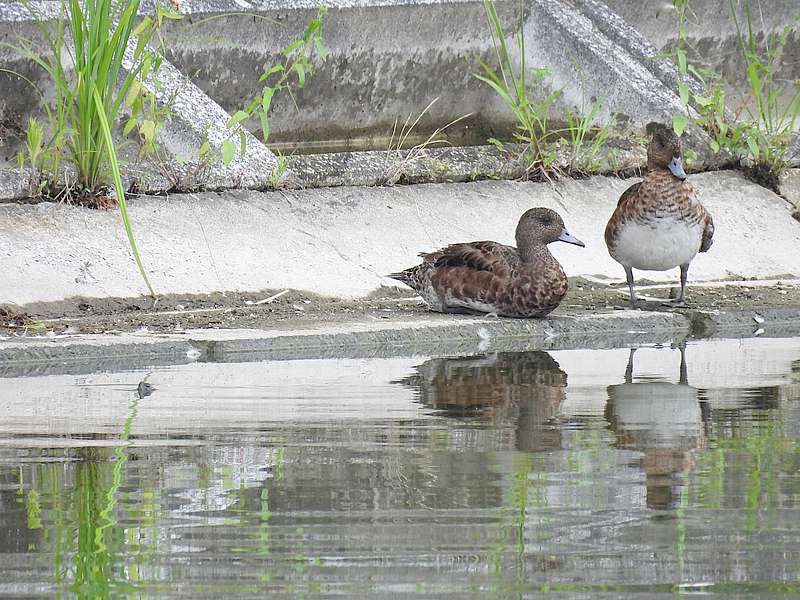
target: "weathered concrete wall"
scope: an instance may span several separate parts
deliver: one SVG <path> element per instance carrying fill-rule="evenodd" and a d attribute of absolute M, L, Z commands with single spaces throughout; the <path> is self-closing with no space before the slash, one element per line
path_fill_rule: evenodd
<path fill-rule="evenodd" d="M 736 87 L 747 87 L 747 69 L 740 52 L 735 20 L 732 16 L 729 0 L 690 0 L 686 31 L 688 40 L 700 65 L 710 67 Z M 606 5 L 621 17 L 633 28 L 643 35 L 661 51 L 670 51 L 678 39 L 678 26 L 676 16 L 670 2 L 640 2 L 636 0 L 605 0 Z M 796 0 L 748 0 L 751 10 L 753 28 L 759 42 L 763 42 L 767 33 L 779 31 L 800 17 L 800 6 Z M 788 37 L 783 57 L 777 64 L 776 79 L 786 81 L 800 79 L 800 34 L 794 33 Z M 747 28 L 744 0 L 733 0 L 740 26 Z"/>
<path fill-rule="evenodd" d="M 292 288 L 345 297 L 365 295 L 380 286 L 396 284 L 382 275 L 416 264 L 418 252 L 434 250 L 452 242 L 489 239 L 511 244 L 518 217 L 531 206 L 548 206 L 561 213 L 570 231 L 588 244 L 585 249 L 559 243 L 550 246 L 568 274 L 622 280 L 623 269 L 609 257 L 602 238 L 605 225 L 622 191 L 633 181 L 599 177 L 586 180 L 560 182 L 555 185 L 518 182 L 484 182 L 372 188 L 340 188 L 270 193 L 242 192 L 177 195 L 166 198 L 134 199 L 129 209 L 144 263 L 159 294 Z M 0 304 L 58 300 L 73 296 L 134 296 L 146 293 L 115 211 L 96 211 L 45 202 L 37 205 L 0 205 Z M 696 257 L 689 278 L 700 280 L 739 278 L 800 277 L 800 223 L 790 218 L 788 202 L 731 171 L 692 176 L 700 198 L 714 215 L 717 231 L 711 252 Z M 678 271 L 643 274 L 651 280 L 675 280 Z"/>
<path fill-rule="evenodd" d="M 494 51 L 481 0 L 372 0 L 331 2 L 324 26 L 325 44 L 331 54 L 296 95 L 299 111 L 288 95 L 275 98 L 271 124 L 271 144 L 311 148 L 386 147 L 396 120 L 418 115 L 435 97 L 439 99 L 417 125 L 415 140 L 424 139 L 430 131 L 468 113 L 472 115 L 447 131 L 454 143 L 482 143 L 490 136 L 508 136 L 516 125 L 513 116 L 494 92 L 474 78 L 480 58 L 494 65 Z M 609 18 L 608 11 L 589 11 L 561 0 L 529 0 L 523 4 L 527 67 L 551 67 L 554 76 L 532 90 L 544 94 L 564 88 L 564 96 L 553 109 L 553 120 L 563 119 L 566 107 L 581 108 L 596 99 L 605 99 L 601 118 L 617 113 L 623 121 L 639 126 L 652 119 L 667 120 L 680 107 L 670 82 L 654 73 L 650 56 L 654 50 L 621 20 L 610 29 L 596 26 Z M 316 3 L 277 0 L 257 6 L 229 1 L 183 3 L 184 20 L 166 22 L 167 58 L 210 98 L 231 113 L 244 107 L 260 89 L 257 79 L 265 67 L 284 60 L 280 52 L 316 15 Z M 14 96 L 0 103 L 0 119 L 14 129 L 25 119 L 36 97 L 14 77 L 3 73 L 1 81 Z M 13 43 L 17 36 L 36 36 L 35 24 L 18 2 L 0 3 L 0 41 Z M 498 11 L 510 38 L 520 29 L 517 0 L 497 0 Z M 44 85 L 45 80 L 6 48 L 0 54 L 0 62 Z M 6 136 L 0 157 L 7 159 L 14 155 L 13 136 Z M 56 2 L 40 1 L 37 6 L 52 15 Z M 191 111 L 182 117 L 189 122 L 194 115 Z"/>
<path fill-rule="evenodd" d="M 340 149 L 368 144 L 386 149 L 396 118 L 402 123 L 410 115 L 417 116 L 434 98 L 440 98 L 417 125 L 417 137 L 466 113 L 476 113 L 454 132 L 456 141 L 483 142 L 489 135 L 509 132 L 515 124 L 493 92 L 473 78 L 478 59 L 491 60 L 492 50 L 482 4 L 476 1 L 410 2 L 342 2 L 330 8 L 324 21 L 324 41 L 330 55 L 324 64 L 316 64 L 316 73 L 296 95 L 298 109 L 289 96 L 275 97 L 270 141 L 277 143 L 309 142 L 308 148 L 331 146 Z M 183 21 L 170 24 L 168 58 L 230 112 L 240 109 L 260 88 L 256 80 L 265 66 L 285 61 L 280 53 L 307 25 L 316 14 L 316 6 L 303 9 L 303 3 L 274 2 L 258 11 L 260 16 L 276 20 L 276 24 L 241 15 L 218 16 L 208 21 L 209 12 L 190 15 Z M 516 4 L 501 3 L 501 15 L 511 23 Z"/>

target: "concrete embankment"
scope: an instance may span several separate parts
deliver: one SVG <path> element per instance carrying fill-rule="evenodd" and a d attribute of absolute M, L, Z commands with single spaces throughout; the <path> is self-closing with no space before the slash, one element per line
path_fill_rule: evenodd
<path fill-rule="evenodd" d="M 620 195 L 633 181 L 599 177 L 548 184 L 498 181 L 377 188 L 348 187 L 263 193 L 243 191 L 138 198 L 131 202 L 130 213 L 141 254 L 156 291 L 162 295 L 292 288 L 342 298 L 363 297 L 382 285 L 395 284 L 383 275 L 415 264 L 417 251 L 430 251 L 452 242 L 488 239 L 511 244 L 518 217 L 531 206 L 549 206 L 560 213 L 570 231 L 588 244 L 585 249 L 563 244 L 550 245 L 568 275 L 604 281 L 621 281 L 623 269 L 607 255 L 602 230 Z M 0 204 L 0 302 L 21 305 L 77 297 L 133 297 L 146 293 L 116 211 L 96 211 L 59 204 Z M 730 171 L 691 176 L 699 197 L 713 215 L 716 222 L 715 245 L 691 264 L 690 280 L 800 278 L 800 223 L 790 217 L 790 206 L 784 199 Z M 675 280 L 675 272 L 643 274 L 654 281 Z"/>
<path fill-rule="evenodd" d="M 157 292 L 172 295 L 153 311 L 141 304 L 144 291 L 116 211 L 98 211 L 50 203 L 0 205 L 0 304 L 31 313 L 36 319 L 57 319 L 49 336 L 6 337 L 0 341 L 0 365 L 13 370 L 19 365 L 50 369 L 56 363 L 90 369 L 109 361 L 121 364 L 170 364 L 197 360 L 228 361 L 251 355 L 288 358 L 307 356 L 367 356 L 389 352 L 416 352 L 418 348 L 460 353 L 509 348 L 589 347 L 670 340 L 686 335 L 789 335 L 800 321 L 800 223 L 790 217 L 790 205 L 782 198 L 730 171 L 691 176 L 700 198 L 713 214 L 717 227 L 712 251 L 697 256 L 691 267 L 690 311 L 614 311 L 625 295 L 607 284 L 622 282 L 622 268 L 608 256 L 602 237 L 604 226 L 621 192 L 633 181 L 601 177 L 548 184 L 500 181 L 373 188 L 347 187 L 265 193 L 246 191 L 136 198 L 129 207 L 143 258 Z M 551 247 L 570 277 L 578 277 L 563 306 L 546 320 L 520 320 L 434 315 L 412 307 L 383 313 L 384 308 L 326 313 L 330 303 L 362 298 L 394 282 L 383 275 L 415 263 L 417 254 L 454 242 L 488 238 L 511 244 L 518 216 L 531 206 L 549 206 L 562 214 L 569 229 L 588 244 L 585 249 L 555 243 Z M 281 318 L 245 321 L 257 291 L 295 289 Z M 234 303 L 218 309 L 186 303 L 181 298 L 211 292 L 228 294 Z M 84 328 L 79 317 L 94 312 L 105 299 L 112 306 L 108 319 Z M 200 322 L 185 315 L 193 310 L 237 313 L 236 318 Z M 76 331 L 133 330 L 144 323 L 151 331 L 106 335 L 72 334 Z M 293 321 L 292 315 L 320 303 L 314 322 Z M 656 282 L 675 281 L 676 272 L 638 274 Z M 117 327 L 112 313 L 127 310 L 124 326 Z M 305 301 L 296 290 L 321 295 Z M 389 305 L 409 299 L 389 296 Z M 732 281 L 721 293 L 708 291 Z M 58 312 L 72 303 L 75 310 Z"/>

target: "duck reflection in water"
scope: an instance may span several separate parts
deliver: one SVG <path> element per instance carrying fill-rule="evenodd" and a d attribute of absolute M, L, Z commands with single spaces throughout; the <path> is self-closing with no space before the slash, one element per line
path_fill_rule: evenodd
<path fill-rule="evenodd" d="M 560 433 L 553 421 L 566 395 L 567 375 L 547 352 L 540 351 L 486 354 L 468 357 L 431 359 L 416 367 L 416 373 L 397 382 L 417 390 L 421 403 L 452 417 L 477 417 L 491 420 L 498 425 L 508 425 L 514 427 L 517 449 L 524 451 L 539 451 L 560 447 Z"/>
<path fill-rule="evenodd" d="M 701 400 L 699 390 L 688 383 L 686 358 L 686 345 L 684 341 L 678 346 L 681 356 L 678 384 L 642 377 L 634 383 L 634 357 L 635 349 L 631 349 L 623 384 L 607 386 L 608 402 L 606 406 L 606 417 L 616 433 L 619 446 L 643 452 L 642 464 L 646 477 L 647 507 L 654 509 L 676 508 L 680 502 L 680 486 L 684 484 L 684 476 L 694 465 L 693 450 L 706 446 L 710 412 L 707 402 Z"/>

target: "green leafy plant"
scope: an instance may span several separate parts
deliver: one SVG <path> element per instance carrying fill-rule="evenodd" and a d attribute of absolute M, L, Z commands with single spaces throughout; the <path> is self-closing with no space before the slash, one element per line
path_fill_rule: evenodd
<path fill-rule="evenodd" d="M 751 169 L 762 173 L 757 179 L 767 179 L 767 184 L 774 189 L 777 179 L 777 175 L 787 167 L 786 154 L 792 132 L 796 130 L 800 109 L 800 87 L 797 82 L 780 81 L 774 76 L 789 35 L 798 31 L 798 20 L 779 31 L 768 33 L 761 45 L 753 28 L 752 14 L 749 0 L 743 2 L 745 22 L 741 23 L 734 0 L 729 0 L 729 9 L 736 27 L 739 49 L 747 71 L 748 88 L 738 90 L 740 98 L 737 106 L 732 107 L 722 77 L 710 70 L 693 66 L 688 59 L 690 47 L 686 31 L 689 7 L 688 0 L 672 0 L 678 23 L 678 40 L 672 53 L 665 55 L 674 60 L 678 71 L 678 92 L 684 111 L 673 116 L 673 128 L 680 136 L 691 122 L 704 130 L 709 136 L 709 147 L 714 153 L 724 150 L 730 153 L 735 161 L 748 160 Z M 702 93 L 692 91 L 689 84 L 692 76 L 702 83 L 706 91 Z M 695 112 L 690 111 L 690 102 Z"/>
<path fill-rule="evenodd" d="M 753 124 L 745 139 L 755 166 L 760 166 L 778 174 L 787 168 L 786 154 L 792 134 L 795 130 L 800 114 L 800 81 L 782 82 L 775 75 L 777 65 L 782 55 L 789 36 L 797 32 L 800 25 L 800 17 L 779 31 L 770 32 L 764 39 L 763 49 L 759 48 L 756 35 L 753 30 L 753 22 L 749 0 L 744 0 L 745 24 L 740 23 L 734 2 L 730 0 L 730 11 L 736 26 L 739 49 L 747 67 L 748 93 L 750 101 L 746 108 Z"/>
<path fill-rule="evenodd" d="M 550 109 L 552 105 L 562 92 L 558 90 L 536 100 L 531 92 L 532 87 L 539 88 L 541 83 L 550 73 L 549 69 L 540 68 L 532 69 L 529 74 L 525 60 L 525 43 L 522 24 L 522 11 L 520 11 L 520 27 L 515 39 L 520 55 L 520 64 L 517 68 L 508 47 L 504 30 L 493 0 L 484 0 L 484 7 L 494 49 L 497 67 L 493 68 L 482 60 L 478 61 L 482 72 L 474 75 L 478 79 L 495 91 L 516 117 L 518 128 L 514 135 L 515 140 L 525 145 L 524 158 L 529 164 L 527 169 L 529 173 L 534 172 L 545 173 L 552 169 L 557 156 L 552 144 L 548 143 L 550 135 L 548 124 Z M 493 138 L 488 141 L 503 149 L 503 143 Z"/>
<path fill-rule="evenodd" d="M 112 183 L 132 253 L 150 294 L 155 296 L 138 252 L 129 218 L 117 153 L 112 134 L 124 105 L 130 109 L 135 120 L 145 92 L 144 81 L 159 68 L 161 59 L 147 48 L 151 40 L 158 33 L 165 18 L 181 18 L 158 5 L 155 18 L 146 17 L 137 25 L 140 0 L 68 0 L 52 26 L 41 19 L 30 4 L 25 5 L 33 16 L 44 41 L 45 54 L 32 41 L 22 40 L 14 48 L 46 71 L 55 85 L 55 107 L 45 105 L 51 138 L 37 153 L 35 141 L 41 136 L 38 124 L 29 124 L 27 158 L 35 168 L 46 168 L 42 157 L 47 157 L 50 181 L 57 182 L 60 176 L 59 165 L 63 154 L 74 170 L 75 181 L 66 180 L 62 199 L 96 207 L 111 206 L 114 201 L 107 196 L 106 185 Z M 152 127 L 146 120 L 138 123 L 145 136 Z M 130 119 L 125 132 L 132 130 Z"/>
<path fill-rule="evenodd" d="M 739 159 L 744 149 L 744 142 L 748 129 L 747 125 L 738 121 L 739 113 L 732 113 L 727 101 L 727 95 L 722 78 L 709 69 L 704 69 L 691 64 L 688 59 L 690 49 L 686 27 L 689 9 L 688 0 L 673 0 L 673 5 L 678 23 L 678 40 L 672 53 L 661 56 L 673 59 L 677 66 L 678 74 L 678 95 L 684 111 L 673 115 L 673 129 L 678 135 L 682 135 L 690 123 L 689 114 L 693 114 L 692 122 L 709 134 L 709 148 L 714 154 L 724 149 L 731 153 L 735 160 Z M 690 82 L 693 77 L 702 84 L 707 93 L 699 93 L 691 89 Z"/>
<path fill-rule="evenodd" d="M 279 189 L 282 185 L 284 178 L 288 172 L 288 157 L 276 150 L 275 154 L 277 162 L 275 166 L 270 173 L 269 178 L 269 186 L 274 189 Z"/>
<path fill-rule="evenodd" d="M 603 101 L 599 99 L 592 102 L 587 112 L 585 105 L 578 109 L 566 111 L 564 127 L 554 128 L 551 123 L 551 111 L 554 104 L 563 94 L 563 89 L 557 89 L 549 93 L 536 94 L 535 90 L 548 89 L 547 80 L 552 74 L 548 68 L 528 68 L 525 59 L 525 42 L 522 23 L 522 10 L 520 10 L 520 22 L 515 42 L 519 52 L 519 68 L 509 50 L 505 33 L 493 0 L 484 0 L 484 6 L 493 44 L 497 66 L 493 68 L 483 61 L 479 61 L 481 72 L 474 76 L 495 91 L 516 117 L 517 129 L 514 134 L 514 140 L 525 147 L 519 158 L 526 164 L 528 176 L 549 178 L 550 174 L 557 174 L 564 169 L 574 173 L 584 173 L 598 170 L 600 163 L 598 158 L 601 147 L 607 141 L 613 127 L 614 119 L 599 127 L 593 125 Z M 506 145 L 495 137 L 488 141 L 504 150 Z M 577 63 L 576 70 L 583 88 L 584 78 Z"/>
<path fill-rule="evenodd" d="M 35 195 L 40 196 L 48 189 L 54 189 L 53 173 L 57 172 L 57 164 L 60 154 L 51 146 L 46 145 L 45 132 L 38 119 L 30 117 L 26 129 L 25 150 L 18 153 L 17 160 L 20 171 L 22 171 L 27 163 L 33 171 L 33 179 L 31 183 L 36 185 Z"/>
<path fill-rule="evenodd" d="M 616 119 L 614 114 L 606 123 L 598 127 L 593 125 L 603 104 L 603 99 L 596 99 L 589 104 L 588 110 L 586 110 L 586 100 L 583 96 L 580 111 L 568 108 L 565 114 L 566 126 L 564 130 L 567 142 L 568 156 L 568 168 L 571 173 L 583 174 L 598 171 L 601 165 L 599 157 L 604 144 L 609 140 Z M 581 84 L 581 90 L 585 89 L 585 78 L 577 62 L 572 60 Z"/>
<path fill-rule="evenodd" d="M 222 160 L 225 165 L 230 164 L 235 157 L 238 149 L 240 157 L 245 155 L 247 146 L 245 130 L 242 125 L 247 121 L 255 118 L 259 120 L 263 143 L 267 143 L 270 133 L 269 115 L 274 97 L 281 93 L 288 93 L 296 107 L 299 111 L 292 89 L 303 89 L 307 80 L 314 72 L 312 57 L 316 56 L 322 63 L 326 58 L 328 53 L 323 44 L 323 20 L 328 8 L 324 6 L 320 6 L 316 17 L 311 21 L 302 35 L 294 40 L 280 52 L 286 61 L 265 68 L 258 80 L 258 84 L 264 84 L 260 93 L 251 100 L 244 110 L 236 111 L 226 125 L 231 131 L 231 135 L 221 143 Z"/>

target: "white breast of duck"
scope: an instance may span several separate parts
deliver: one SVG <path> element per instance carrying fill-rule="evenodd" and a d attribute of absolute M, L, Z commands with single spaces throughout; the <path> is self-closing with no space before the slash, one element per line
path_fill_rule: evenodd
<path fill-rule="evenodd" d="M 679 180 L 666 170 L 649 171 L 640 186 L 628 196 L 624 194 L 612 219 L 615 230 L 609 249 L 613 257 L 622 264 L 636 269 L 662 271 L 689 263 L 699 251 L 705 225 L 705 210 L 696 198 L 692 185 L 687 181 Z"/>
<path fill-rule="evenodd" d="M 636 269 L 660 271 L 667 270 L 689 263 L 699 251 L 704 227 L 702 223 L 693 219 L 689 219 L 676 212 L 671 213 L 644 215 L 639 218 L 628 220 L 620 225 L 612 252 L 613 257 L 622 264 Z"/>

